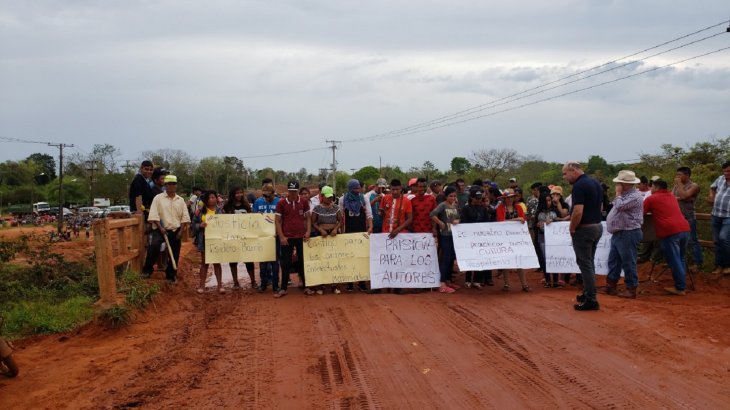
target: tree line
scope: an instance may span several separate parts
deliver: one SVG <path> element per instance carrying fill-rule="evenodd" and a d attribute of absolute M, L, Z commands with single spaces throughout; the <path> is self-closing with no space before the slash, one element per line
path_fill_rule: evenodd
<path fill-rule="evenodd" d="M 536 155 L 526 155 L 512 148 L 478 149 L 465 156 L 452 157 L 449 168 L 440 170 L 428 159 L 420 166 L 404 169 L 396 165 L 387 165 L 382 167 L 366 166 L 349 173 L 340 170 L 333 176 L 330 170 L 323 169 L 313 173 L 303 167 L 295 172 L 269 168 L 253 169 L 237 156 L 214 156 L 197 159 L 182 150 L 168 148 L 142 152 L 138 161 L 121 161 L 121 150 L 109 144 L 96 144 L 89 153 L 76 152 L 64 159 L 64 205 L 89 205 L 95 197 L 110 198 L 113 204 L 125 204 L 127 200 L 127 188 L 143 159 L 151 159 L 155 165 L 165 168 L 177 176 L 182 192 L 189 192 L 194 185 L 226 192 L 232 187 L 237 186 L 257 190 L 264 178 L 270 178 L 280 185 L 291 179 L 299 180 L 303 185 L 316 185 L 323 181 L 331 184 L 334 177 L 338 186 L 343 188 L 351 177 L 372 185 L 378 178 L 407 180 L 418 175 L 448 183 L 462 177 L 468 185 L 474 179 L 488 179 L 504 187 L 512 176 L 526 189 L 534 182 L 563 185 L 569 191 L 561 176 L 562 163 L 545 161 Z M 730 136 L 722 139 L 714 138 L 685 147 L 663 144 L 653 153 L 639 153 L 638 162 L 611 164 L 599 155 L 592 155 L 585 159 L 586 172 L 611 186 L 611 179 L 622 169 L 631 169 L 639 175 L 660 175 L 671 184 L 677 166 L 689 166 L 693 172 L 692 179 L 703 187 L 703 198 L 711 182 L 721 173 L 720 164 L 730 158 Z M 12 204 L 24 204 L 42 201 L 57 205 L 59 185 L 56 159 L 48 154 L 35 153 L 22 160 L 0 162 L 0 209 Z M 698 209 L 707 210 L 706 201 L 699 201 Z"/>

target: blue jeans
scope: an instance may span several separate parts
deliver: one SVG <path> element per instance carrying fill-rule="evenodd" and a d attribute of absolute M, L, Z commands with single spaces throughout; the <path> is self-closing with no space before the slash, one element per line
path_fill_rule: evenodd
<path fill-rule="evenodd" d="M 634 289 L 638 287 L 637 262 L 637 253 L 638 245 L 643 236 L 641 228 L 619 231 L 612 234 L 611 241 L 611 245 L 608 260 L 608 267 L 609 269 L 607 279 L 617 283 L 620 278 L 622 268 L 624 272 L 624 281 L 627 288 Z"/>
<path fill-rule="evenodd" d="M 453 238 L 451 235 L 440 235 L 440 242 L 442 251 L 441 255 L 440 266 L 441 282 L 451 282 L 452 276 L 453 264 L 456 258 L 455 253 Z"/>
<path fill-rule="evenodd" d="M 665 258 L 670 268 L 671 268 L 676 289 L 683 290 L 686 288 L 685 278 L 686 272 L 686 251 L 688 240 L 688 232 L 681 232 L 659 240 L 661 244 Z"/>
<path fill-rule="evenodd" d="M 587 226 L 579 226 L 571 237 L 577 264 L 580 270 L 583 282 L 583 293 L 588 301 L 596 301 L 595 270 L 595 266 L 594 261 L 597 245 L 603 233 L 603 228 L 601 224 L 596 224 Z"/>
<path fill-rule="evenodd" d="M 699 243 L 697 231 L 697 221 L 695 217 L 692 217 L 687 219 L 690 227 L 690 231 L 688 244 L 691 249 L 692 253 L 693 259 L 694 264 L 701 267 L 703 264 L 703 254 L 701 245 Z"/>
<path fill-rule="evenodd" d="M 730 217 L 725 218 L 712 216 L 712 230 L 713 240 L 715 243 L 715 265 L 723 268 L 730 267 Z"/>

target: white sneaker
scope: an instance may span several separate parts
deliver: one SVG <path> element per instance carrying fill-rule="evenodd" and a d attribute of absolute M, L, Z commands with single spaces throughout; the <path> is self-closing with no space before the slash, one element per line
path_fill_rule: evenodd
<path fill-rule="evenodd" d="M 470 288 L 472 287 L 472 283 L 470 282 L 465 282 L 464 285 L 466 288 Z"/>
<path fill-rule="evenodd" d="M 336 288 L 335 288 L 333 292 L 335 294 L 340 294 L 341 292 L 341 290 Z"/>
<path fill-rule="evenodd" d="M 483 285 L 481 283 L 475 282 L 472 284 L 474 288 L 478 290 L 482 290 L 483 289 Z"/>

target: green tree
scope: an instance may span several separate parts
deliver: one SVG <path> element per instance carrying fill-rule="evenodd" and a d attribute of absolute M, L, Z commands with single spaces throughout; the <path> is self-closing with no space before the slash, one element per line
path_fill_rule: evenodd
<path fill-rule="evenodd" d="M 380 172 L 376 167 L 372 166 L 365 166 L 354 173 L 353 177 L 364 182 L 366 185 L 375 183 L 380 176 Z"/>
<path fill-rule="evenodd" d="M 471 164 L 469 160 L 463 157 L 454 157 L 451 162 L 451 171 L 457 175 L 462 176 L 468 172 L 471 168 Z"/>
<path fill-rule="evenodd" d="M 31 161 L 38 165 L 39 169 L 46 175 L 52 180 L 56 178 L 56 164 L 55 159 L 51 155 L 39 153 L 34 153 L 27 157 L 26 161 Z"/>

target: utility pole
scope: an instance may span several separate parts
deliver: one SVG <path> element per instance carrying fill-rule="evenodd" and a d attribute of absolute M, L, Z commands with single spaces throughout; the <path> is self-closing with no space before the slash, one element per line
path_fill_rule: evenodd
<path fill-rule="evenodd" d="M 90 205 L 88 206 L 93 206 L 94 201 L 93 200 L 93 184 L 96 182 L 94 173 L 99 169 L 97 168 L 96 167 L 96 160 L 92 160 L 90 161 L 86 161 L 86 170 L 90 172 L 91 172 L 91 176 L 89 185 L 90 193 Z"/>
<path fill-rule="evenodd" d="M 57 230 L 60 235 L 62 233 L 65 215 L 64 214 L 63 178 L 64 173 L 63 158 L 63 147 L 74 147 L 74 144 L 54 143 L 48 143 L 49 146 L 58 147 L 59 149 L 59 192 L 58 201 Z"/>
<path fill-rule="evenodd" d="M 333 158 L 331 166 L 331 168 L 333 172 L 333 182 L 332 187 L 335 194 L 337 193 L 336 186 L 336 174 L 337 170 L 336 153 L 337 148 L 338 150 L 338 145 L 336 144 L 341 144 L 342 142 L 343 141 L 330 140 L 326 140 L 326 142 L 331 144 L 330 149 L 332 149 L 332 154 Z"/>
<path fill-rule="evenodd" d="M 327 179 L 327 174 L 329 170 L 329 168 L 319 168 L 320 175 L 321 175 L 324 177 L 325 183 Z"/>

